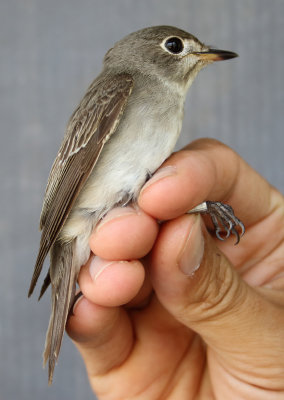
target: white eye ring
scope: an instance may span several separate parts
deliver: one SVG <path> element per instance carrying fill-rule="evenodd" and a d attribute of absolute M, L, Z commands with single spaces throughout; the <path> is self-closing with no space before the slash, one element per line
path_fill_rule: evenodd
<path fill-rule="evenodd" d="M 166 38 L 165 38 L 161 44 L 162 49 L 166 51 L 170 54 L 174 56 L 184 56 L 187 52 L 187 43 L 177 36 L 170 36 Z"/>

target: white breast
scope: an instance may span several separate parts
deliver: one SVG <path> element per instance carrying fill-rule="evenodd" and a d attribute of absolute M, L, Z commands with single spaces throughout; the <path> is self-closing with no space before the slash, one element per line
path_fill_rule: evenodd
<path fill-rule="evenodd" d="M 172 152 L 180 132 L 181 128 L 183 109 L 183 103 L 182 98 L 163 111 L 159 107 L 156 111 L 150 102 L 135 101 L 133 97 L 121 121 L 117 130 L 105 145 L 97 163 L 78 197 L 76 202 L 62 230 L 60 235 L 63 240 L 69 240 L 89 230 L 86 225 L 90 225 L 90 213 L 92 217 L 92 226 L 107 211 L 124 199 L 126 194 L 135 199 L 144 183 L 148 174 L 153 173 Z"/>

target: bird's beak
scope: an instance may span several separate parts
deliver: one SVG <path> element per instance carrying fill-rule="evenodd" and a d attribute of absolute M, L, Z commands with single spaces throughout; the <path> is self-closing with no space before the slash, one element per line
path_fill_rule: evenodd
<path fill-rule="evenodd" d="M 230 51 L 214 49 L 209 49 L 209 50 L 201 52 L 194 52 L 193 54 L 197 56 L 201 61 L 210 62 L 226 60 L 233 58 L 238 57 L 238 54 L 235 53 Z"/>

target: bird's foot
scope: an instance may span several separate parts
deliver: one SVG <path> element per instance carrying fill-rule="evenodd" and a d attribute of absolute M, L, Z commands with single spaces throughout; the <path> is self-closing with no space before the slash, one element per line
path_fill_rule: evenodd
<path fill-rule="evenodd" d="M 216 237 L 220 240 L 224 241 L 233 233 L 236 237 L 236 244 L 238 244 L 241 238 L 245 232 L 245 228 L 243 223 L 236 217 L 233 210 L 231 206 L 221 203 L 222 202 L 205 201 L 187 212 L 188 214 L 197 213 L 201 213 L 210 215 L 213 225 L 214 225 Z M 240 229 L 240 233 L 238 232 L 237 227 L 241 228 Z"/>

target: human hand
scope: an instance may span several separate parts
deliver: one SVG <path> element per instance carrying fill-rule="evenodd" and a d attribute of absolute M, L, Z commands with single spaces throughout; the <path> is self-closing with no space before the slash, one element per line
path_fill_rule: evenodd
<path fill-rule="evenodd" d="M 284 250 L 284 198 L 230 149 L 218 142 L 206 139 L 195 142 L 182 151 L 172 155 L 144 187 L 138 201 L 139 207 L 129 207 L 112 210 L 95 230 L 90 240 L 91 249 L 95 255 L 81 270 L 78 283 L 84 295 L 76 304 L 67 324 L 67 330 L 83 357 L 91 385 L 98 398 L 103 400 L 148 399 L 232 399 L 284 399 L 284 393 Z M 235 237 L 221 243 L 207 232 L 199 216 L 183 214 L 205 199 L 227 202 L 246 226 L 246 233 L 237 247 L 233 245 Z M 157 220 L 167 221 L 159 226 Z"/>

